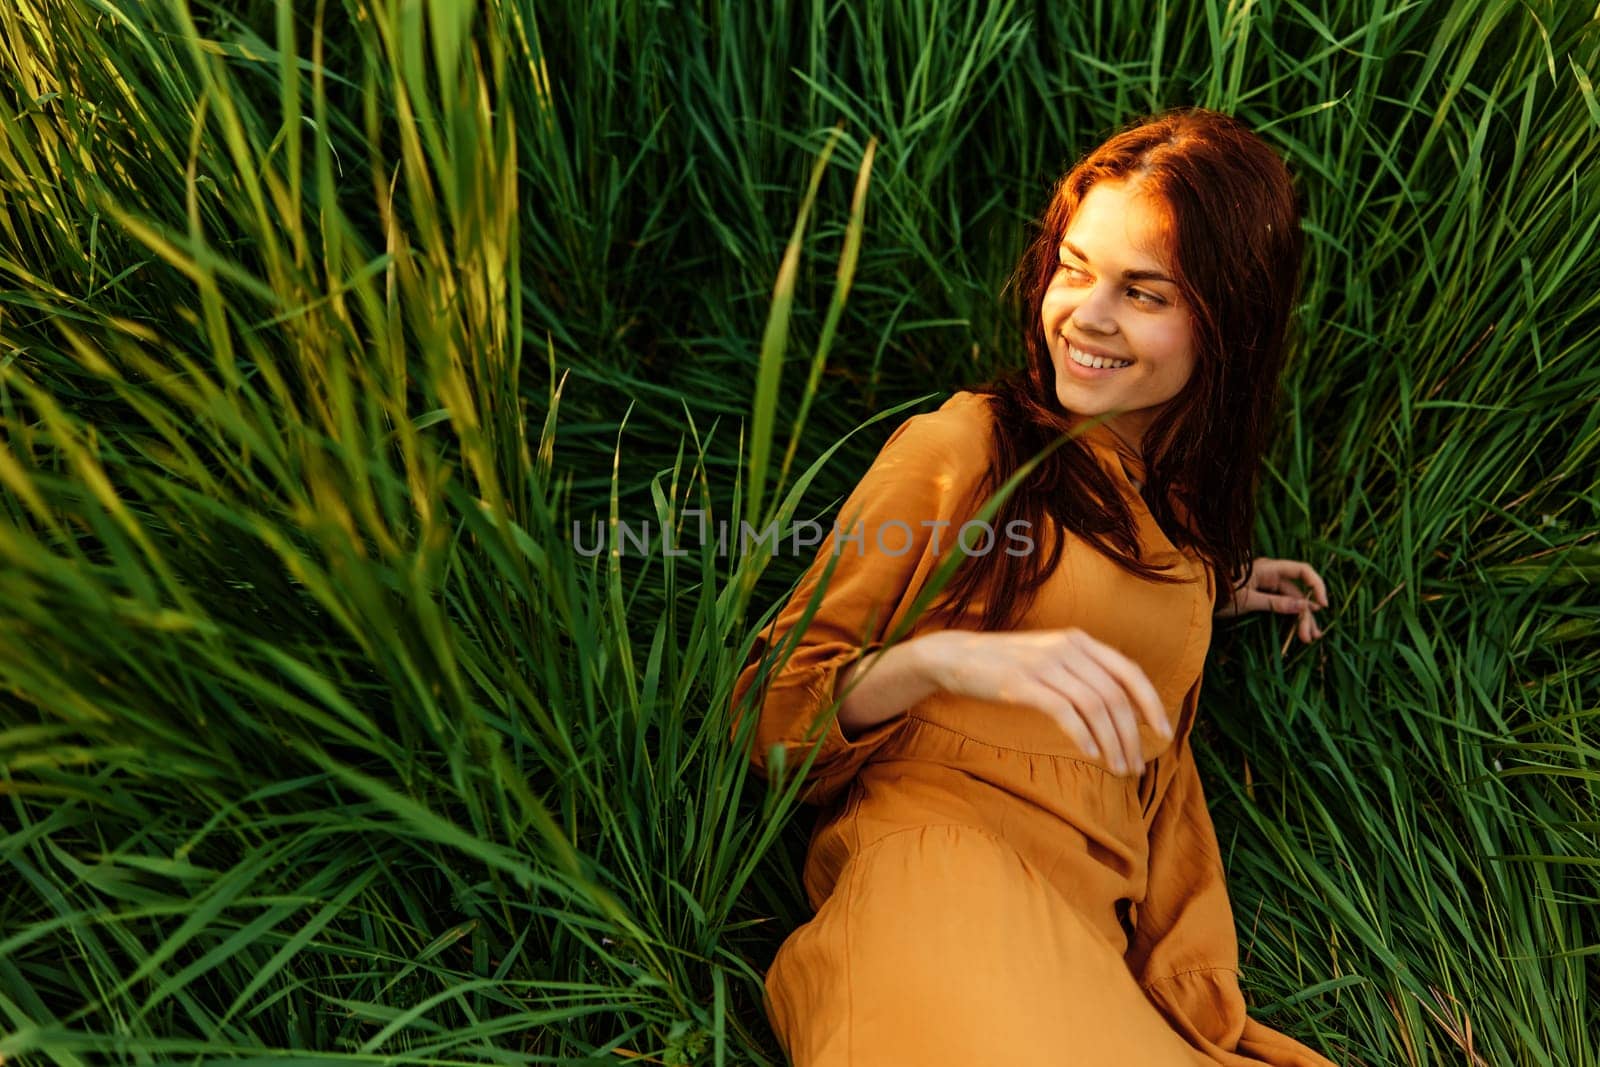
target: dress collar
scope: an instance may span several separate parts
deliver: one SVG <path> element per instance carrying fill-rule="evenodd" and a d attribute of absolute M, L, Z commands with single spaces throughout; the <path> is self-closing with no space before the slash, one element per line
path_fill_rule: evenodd
<path fill-rule="evenodd" d="M 1194 575 L 1194 580 L 1204 582 L 1209 596 L 1213 596 L 1211 572 L 1191 547 L 1177 549 L 1166 532 L 1156 523 L 1142 494 L 1145 477 L 1143 458 L 1104 422 L 1091 425 L 1089 417 L 1076 417 L 1071 424 L 1072 429 L 1084 425 L 1078 437 L 1085 442 L 1107 471 L 1113 474 L 1120 470 L 1133 490 L 1139 511 L 1150 517 L 1151 524 L 1168 546 L 1186 561 Z M 1191 519 L 1188 510 L 1177 497 L 1169 495 L 1177 521 L 1187 524 Z"/>
<path fill-rule="evenodd" d="M 1147 516 L 1158 536 L 1183 560 L 1197 582 L 1203 582 L 1208 596 L 1214 597 L 1213 577 L 1209 568 L 1192 548 L 1177 549 L 1166 533 L 1154 520 L 1142 495 L 1142 489 L 1145 478 L 1145 467 L 1142 457 L 1104 422 L 1093 423 L 1089 417 L 1070 415 L 1069 433 L 1083 426 L 1077 436 L 1090 448 L 1105 469 L 1114 475 L 1120 470 L 1132 489 L 1140 512 Z M 1191 520 L 1188 510 L 1177 497 L 1168 496 L 1179 522 L 1187 523 Z"/>

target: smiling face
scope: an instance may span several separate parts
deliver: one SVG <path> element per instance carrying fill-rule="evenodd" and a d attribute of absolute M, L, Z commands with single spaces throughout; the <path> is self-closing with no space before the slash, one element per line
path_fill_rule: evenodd
<path fill-rule="evenodd" d="M 1121 408 L 1123 413 L 1105 422 L 1141 454 L 1144 434 L 1165 405 L 1180 392 L 1192 374 L 1196 361 L 1193 318 L 1174 279 L 1165 209 L 1134 182 L 1103 180 L 1091 187 L 1074 212 L 1059 250 L 1059 265 L 1042 298 L 1041 321 L 1055 374 L 1057 397 L 1064 409 L 1090 417 Z"/>

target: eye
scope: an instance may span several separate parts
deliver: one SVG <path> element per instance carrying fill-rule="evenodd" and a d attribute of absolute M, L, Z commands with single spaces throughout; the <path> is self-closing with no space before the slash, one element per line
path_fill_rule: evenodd
<path fill-rule="evenodd" d="M 1087 272 L 1070 260 L 1070 254 L 1064 249 L 1060 249 L 1058 255 L 1060 265 L 1074 281 L 1088 277 Z"/>
<path fill-rule="evenodd" d="M 1136 288 L 1129 288 L 1126 293 L 1136 302 L 1149 307 L 1157 307 L 1166 305 L 1167 301 L 1155 293 Z"/>

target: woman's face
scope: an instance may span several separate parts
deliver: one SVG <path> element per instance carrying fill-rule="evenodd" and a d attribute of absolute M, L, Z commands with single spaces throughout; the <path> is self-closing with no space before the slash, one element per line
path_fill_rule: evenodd
<path fill-rule="evenodd" d="M 1137 183 L 1105 180 L 1093 185 L 1075 210 L 1059 250 L 1059 264 L 1042 299 L 1041 319 L 1055 375 L 1058 401 L 1069 411 L 1090 417 L 1121 408 L 1122 414 L 1105 420 L 1123 439 L 1141 453 L 1144 434 L 1164 406 L 1183 389 L 1196 362 L 1192 313 L 1182 300 L 1173 276 L 1164 209 L 1153 197 L 1141 194 Z M 1115 361 L 1113 366 L 1093 369 L 1080 363 L 1093 357 Z"/>

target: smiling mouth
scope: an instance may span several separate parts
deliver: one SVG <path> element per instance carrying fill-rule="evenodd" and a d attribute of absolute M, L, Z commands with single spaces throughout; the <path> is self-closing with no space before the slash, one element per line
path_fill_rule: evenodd
<path fill-rule="evenodd" d="M 1080 350 L 1068 341 L 1068 358 L 1084 367 L 1099 369 L 1118 369 L 1132 365 L 1132 360 L 1119 360 L 1091 355 Z"/>

